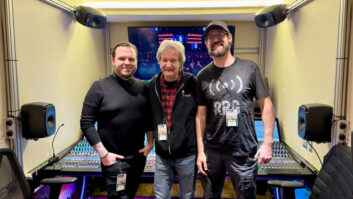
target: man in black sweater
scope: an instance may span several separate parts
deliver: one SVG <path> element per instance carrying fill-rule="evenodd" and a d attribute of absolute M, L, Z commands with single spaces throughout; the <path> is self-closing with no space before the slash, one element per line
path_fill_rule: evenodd
<path fill-rule="evenodd" d="M 185 52 L 183 44 L 179 42 L 168 40 L 164 40 L 160 45 L 157 52 L 157 58 L 162 72 L 153 77 L 148 86 L 153 122 L 156 151 L 156 155 L 154 181 L 154 188 L 156 199 L 162 199 L 171 198 L 170 193 L 174 180 L 177 175 L 180 189 L 180 198 L 186 199 L 190 199 L 194 197 L 194 193 L 196 170 L 196 146 L 195 127 L 196 103 L 195 95 L 196 87 L 196 79 L 192 74 L 183 72 L 183 65 L 185 61 Z"/>
<path fill-rule="evenodd" d="M 84 101 L 81 118 L 81 128 L 88 141 L 100 156 L 102 165 L 102 173 L 105 178 L 108 194 L 108 198 L 134 198 L 146 161 L 146 157 L 153 147 L 153 142 L 152 131 L 147 132 L 148 146 L 144 147 L 144 140 L 145 132 L 150 129 L 147 125 L 150 125 L 147 100 L 147 88 L 144 82 L 133 77 L 137 67 L 137 49 L 132 43 L 121 43 L 116 45 L 112 53 L 112 63 L 114 67 L 114 73 L 111 75 L 99 81 L 94 82 L 87 94 Z M 96 121 L 98 125 L 98 130 L 94 126 Z"/>

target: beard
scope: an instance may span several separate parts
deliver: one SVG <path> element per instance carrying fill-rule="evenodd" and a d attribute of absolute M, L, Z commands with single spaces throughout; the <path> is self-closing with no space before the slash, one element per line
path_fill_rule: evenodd
<path fill-rule="evenodd" d="M 227 45 L 223 45 L 223 49 L 219 50 L 213 50 L 214 45 L 218 44 L 219 43 L 214 43 L 213 45 L 208 48 L 208 52 L 210 56 L 217 57 L 221 57 L 225 55 L 230 50 L 230 46 L 229 44 Z"/>

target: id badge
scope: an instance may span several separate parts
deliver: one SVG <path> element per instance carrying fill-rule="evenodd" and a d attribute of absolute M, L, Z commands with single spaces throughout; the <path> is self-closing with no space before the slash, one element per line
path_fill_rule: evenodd
<path fill-rule="evenodd" d="M 126 178 L 127 174 L 125 173 L 121 173 L 123 174 L 118 174 L 117 177 L 116 190 L 117 192 L 122 191 L 124 191 L 126 187 Z"/>
<path fill-rule="evenodd" d="M 158 140 L 160 141 L 167 140 L 167 125 L 165 124 L 159 124 L 158 127 Z"/>
<path fill-rule="evenodd" d="M 227 127 L 231 127 L 238 126 L 237 110 L 238 109 L 226 109 L 226 125 Z"/>

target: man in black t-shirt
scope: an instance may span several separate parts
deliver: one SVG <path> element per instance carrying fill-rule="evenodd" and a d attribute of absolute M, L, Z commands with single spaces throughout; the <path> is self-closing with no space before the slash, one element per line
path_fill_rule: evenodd
<path fill-rule="evenodd" d="M 112 63 L 114 67 L 114 73 L 111 75 L 99 81 L 93 83 L 86 96 L 83 105 L 81 119 L 81 128 L 88 141 L 100 156 L 102 165 L 102 173 L 105 178 L 109 199 L 116 198 L 133 199 L 137 190 L 139 184 L 139 180 L 144 169 L 146 157 L 153 147 L 153 138 L 152 131 L 147 132 L 148 146 L 144 147 L 145 132 L 152 129 L 149 113 L 147 93 L 147 85 L 142 81 L 133 77 L 137 67 L 137 49 L 132 43 L 120 43 L 113 48 L 112 57 Z M 98 130 L 94 126 L 96 121 L 98 125 Z"/>
<path fill-rule="evenodd" d="M 218 21 L 213 21 L 207 27 L 204 34 L 208 51 L 214 60 L 197 74 L 197 87 L 196 96 L 198 109 L 195 121 L 197 138 L 198 152 L 197 165 L 201 174 L 200 176 L 204 192 L 204 198 L 221 198 L 222 189 L 226 172 L 229 175 L 233 184 L 237 199 L 249 198 L 256 199 L 256 187 L 257 163 L 268 163 L 272 158 L 272 150 L 274 119 L 274 115 L 273 106 L 267 90 L 263 82 L 259 68 L 254 62 L 233 57 L 230 51 L 230 45 L 232 41 L 232 37 L 225 23 Z M 252 103 L 254 96 L 257 100 L 261 110 L 264 127 L 264 141 L 257 151 L 258 144 L 254 128 Z"/>

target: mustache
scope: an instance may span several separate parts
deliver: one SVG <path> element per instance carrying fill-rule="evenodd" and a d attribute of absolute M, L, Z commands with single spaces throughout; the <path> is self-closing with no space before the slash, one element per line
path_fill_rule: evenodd
<path fill-rule="evenodd" d="M 218 41 L 214 43 L 213 43 L 211 47 L 213 48 L 217 45 L 223 44 L 223 42 L 222 41 Z"/>

